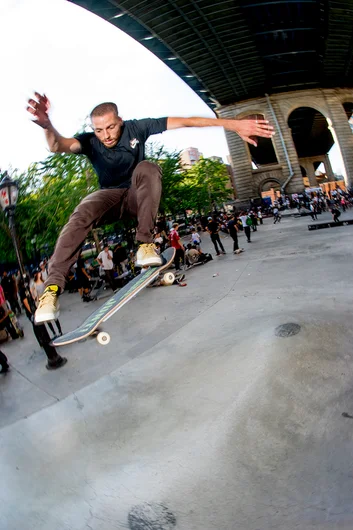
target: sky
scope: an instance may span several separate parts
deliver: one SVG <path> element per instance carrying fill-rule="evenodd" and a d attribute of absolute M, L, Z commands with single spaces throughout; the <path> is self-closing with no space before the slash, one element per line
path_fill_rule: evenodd
<path fill-rule="evenodd" d="M 212 111 L 172 70 L 136 41 L 112 25 L 88 11 L 65 0 L 0 0 L 0 83 L 1 106 L 0 147 L 0 168 L 26 170 L 32 162 L 43 160 L 48 154 L 43 130 L 31 122 L 30 117 L 26 110 L 26 102 L 34 90 L 45 93 L 51 101 L 51 119 L 57 130 L 64 136 L 71 136 L 81 129 L 91 109 L 102 101 L 113 101 L 117 103 L 121 117 L 125 119 L 170 116 L 192 116 L 215 117 Z M 206 156 L 221 156 L 225 162 L 229 153 L 223 129 L 218 127 L 199 129 L 182 129 L 153 136 L 152 141 L 163 145 L 169 150 L 181 150 L 191 146 L 196 147 Z M 337 155 L 330 156 L 334 171 L 341 172 L 343 165 Z"/>

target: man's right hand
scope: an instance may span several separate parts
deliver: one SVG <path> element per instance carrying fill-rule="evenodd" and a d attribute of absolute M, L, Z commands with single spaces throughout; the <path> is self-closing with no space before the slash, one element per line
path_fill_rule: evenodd
<path fill-rule="evenodd" d="M 36 92 L 35 91 L 34 95 L 36 99 L 28 99 L 28 105 L 27 110 L 35 119 L 32 121 L 46 130 L 51 123 L 49 117 L 50 102 L 48 98 L 44 94 L 42 95 Z"/>

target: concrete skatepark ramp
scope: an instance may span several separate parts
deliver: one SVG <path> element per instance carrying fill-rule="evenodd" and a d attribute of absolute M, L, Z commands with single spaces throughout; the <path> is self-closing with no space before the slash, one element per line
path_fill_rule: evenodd
<path fill-rule="evenodd" d="M 32 529 L 41 530 L 106 530 L 125 528 L 136 530 L 187 530 L 352 529 L 352 459 L 353 373 L 352 288 L 350 284 L 353 248 L 350 242 L 353 226 L 344 227 L 345 237 L 340 238 L 337 231 L 307 231 L 307 220 L 284 217 L 279 226 L 266 219 L 242 255 L 229 254 L 189 272 L 188 288 L 147 289 L 108 324 L 113 339 L 107 349 L 97 348 L 95 341 L 76 345 L 66 352 L 70 362 L 58 373 L 47 373 L 40 352 L 30 353 L 33 344 L 15 341 L 3 348 L 12 363 L 12 371 L 0 380 L 2 406 L 1 410 L 0 453 L 2 476 L 0 530 Z M 73 323 L 79 302 L 74 295 L 64 295 L 62 322 L 67 329 Z M 225 250 L 231 249 L 231 240 L 224 238 Z"/>

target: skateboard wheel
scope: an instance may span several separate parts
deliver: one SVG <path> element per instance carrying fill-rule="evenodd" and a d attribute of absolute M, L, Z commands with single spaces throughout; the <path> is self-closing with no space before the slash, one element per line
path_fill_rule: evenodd
<path fill-rule="evenodd" d="M 105 332 L 99 332 L 96 338 L 99 344 L 103 345 L 107 345 L 110 341 L 110 337 L 109 333 Z"/>
<path fill-rule="evenodd" d="M 173 284 L 175 280 L 175 276 L 174 274 L 169 272 L 170 273 L 165 273 L 162 280 L 165 286 L 166 285 L 171 285 Z"/>

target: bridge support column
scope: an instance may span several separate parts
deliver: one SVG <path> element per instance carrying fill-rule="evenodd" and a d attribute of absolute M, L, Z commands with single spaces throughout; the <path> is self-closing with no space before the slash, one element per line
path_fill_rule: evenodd
<path fill-rule="evenodd" d="M 352 131 L 348 122 L 346 113 L 342 104 L 337 97 L 335 91 L 326 91 L 326 101 L 328 105 L 330 113 L 328 116 L 332 123 L 332 128 L 330 128 L 331 132 L 333 135 L 335 142 L 337 142 L 341 152 L 346 172 L 345 183 L 347 187 L 353 187 L 353 136 Z"/>

